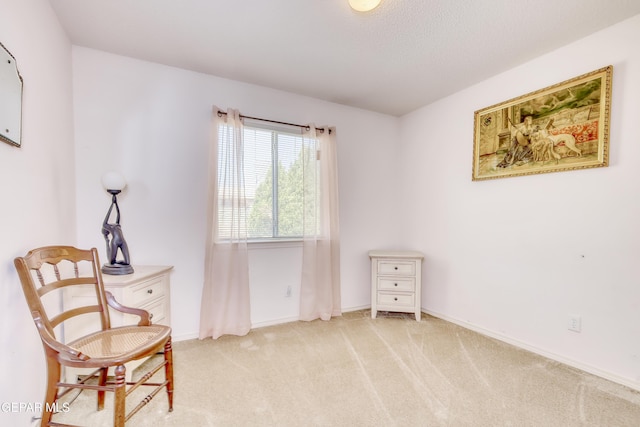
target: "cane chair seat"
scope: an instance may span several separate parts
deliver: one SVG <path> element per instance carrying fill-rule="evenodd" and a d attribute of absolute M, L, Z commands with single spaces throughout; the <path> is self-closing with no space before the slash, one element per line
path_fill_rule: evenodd
<path fill-rule="evenodd" d="M 163 340 L 169 336 L 171 331 L 168 327 L 160 325 L 154 325 L 150 326 L 127 326 L 114 328 L 104 331 L 99 331 L 70 342 L 66 345 L 89 357 L 91 361 L 97 365 L 102 365 L 102 359 L 109 359 L 110 363 L 113 359 L 133 360 L 144 354 L 148 351 L 147 346 Z"/>
<path fill-rule="evenodd" d="M 23 257 L 17 257 L 14 261 L 30 311 L 44 347 L 47 367 L 46 390 L 40 427 L 65 425 L 52 420 L 56 401 L 72 389 L 88 389 L 97 391 L 97 410 L 104 409 L 105 392 L 114 392 L 114 427 L 121 427 L 162 389 L 166 389 L 170 412 L 173 408 L 173 363 L 170 327 L 151 323 L 150 314 L 145 310 L 122 306 L 105 290 L 96 249 L 84 250 L 69 246 L 48 246 L 32 250 Z M 98 330 L 66 343 L 59 337 L 64 335 L 65 321 L 84 322 L 85 316 L 97 316 L 100 321 Z M 125 382 L 126 362 L 152 357 L 159 354 L 163 354 L 163 361 L 150 368 L 135 382 Z M 64 292 L 73 286 L 80 286 L 93 290 L 94 298 L 84 306 L 70 308 L 60 307 Z M 110 308 L 140 318 L 138 324 L 111 328 L 109 312 Z M 89 368 L 94 372 L 76 382 L 61 382 L 62 367 Z M 152 390 L 138 405 L 127 413 L 125 401 L 126 397 L 140 386 L 152 386 Z M 158 372 L 164 368 L 164 382 L 151 382 Z M 109 380 L 110 367 L 114 375 L 113 381 Z"/>

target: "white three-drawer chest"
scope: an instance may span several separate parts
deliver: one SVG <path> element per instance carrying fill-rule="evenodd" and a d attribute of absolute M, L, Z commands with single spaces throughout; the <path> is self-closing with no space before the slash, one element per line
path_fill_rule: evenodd
<path fill-rule="evenodd" d="M 397 251 L 373 250 L 368 253 L 371 260 L 371 292 L 372 297 L 371 308 L 372 318 L 376 318 L 378 311 L 402 312 L 414 313 L 417 321 L 421 319 L 421 270 L 424 254 L 414 251 Z"/>

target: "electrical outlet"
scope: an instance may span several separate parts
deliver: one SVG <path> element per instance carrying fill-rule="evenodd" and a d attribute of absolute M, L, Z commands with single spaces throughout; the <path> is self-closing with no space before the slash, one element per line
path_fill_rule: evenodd
<path fill-rule="evenodd" d="M 292 291 L 292 290 L 291 286 L 288 286 L 286 290 L 286 295 L 284 296 L 288 297 L 291 297 Z"/>
<path fill-rule="evenodd" d="M 569 315 L 568 325 L 568 329 L 575 332 L 581 332 L 581 317 L 572 315 L 570 317 Z"/>

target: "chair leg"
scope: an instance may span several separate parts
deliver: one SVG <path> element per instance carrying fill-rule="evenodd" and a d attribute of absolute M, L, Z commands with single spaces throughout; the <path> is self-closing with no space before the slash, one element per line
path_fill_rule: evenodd
<path fill-rule="evenodd" d="M 61 368 L 54 355 L 47 355 L 47 384 L 45 396 L 45 403 L 42 409 L 41 427 L 49 426 L 55 405 L 54 405 L 57 396 L 58 384 L 60 380 Z"/>
<path fill-rule="evenodd" d="M 126 369 L 124 365 L 118 365 L 115 369 L 115 379 L 114 402 L 114 427 L 124 427 L 126 414 L 125 413 L 126 381 L 125 377 Z"/>
<path fill-rule="evenodd" d="M 172 347 L 171 338 L 169 338 L 165 344 L 164 349 L 164 358 L 167 363 L 165 365 L 165 378 L 167 382 L 166 388 L 167 392 L 169 408 L 170 413 L 173 409 L 173 366 Z"/>
<path fill-rule="evenodd" d="M 97 393 L 97 410 L 102 410 L 104 409 L 105 397 L 105 393 L 107 393 L 103 390 L 99 390 Z M 98 382 L 99 381 L 99 386 L 105 386 L 107 381 L 108 368 L 103 368 L 100 370 Z"/>

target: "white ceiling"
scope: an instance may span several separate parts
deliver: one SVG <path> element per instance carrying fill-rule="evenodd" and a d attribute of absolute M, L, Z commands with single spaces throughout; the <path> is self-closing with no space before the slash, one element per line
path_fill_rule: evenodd
<path fill-rule="evenodd" d="M 49 0 L 73 44 L 291 92 L 338 103 L 399 116 L 639 13 L 640 0 L 386 0 L 370 14 L 352 12 L 346 0 Z"/>

